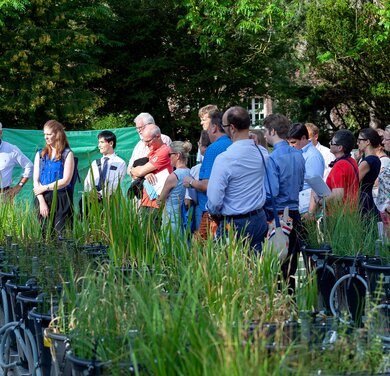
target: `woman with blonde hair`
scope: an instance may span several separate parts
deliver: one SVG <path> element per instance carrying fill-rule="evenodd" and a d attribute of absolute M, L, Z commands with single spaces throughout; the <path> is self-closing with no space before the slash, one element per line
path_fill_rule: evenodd
<path fill-rule="evenodd" d="M 190 170 L 187 166 L 188 157 L 192 147 L 190 142 L 175 141 L 170 146 L 169 157 L 170 155 L 171 164 L 175 169 L 168 177 L 165 183 L 159 198 L 159 202 L 165 202 L 162 225 L 165 227 L 170 227 L 172 234 L 179 233 L 181 222 L 181 209 L 184 201 L 186 188 L 183 185 L 183 180 L 185 176 L 190 176 Z"/>
<path fill-rule="evenodd" d="M 49 120 L 44 125 L 44 136 L 46 144 L 44 148 L 39 150 L 36 154 L 34 162 L 34 167 L 33 182 L 34 186 L 33 190 L 36 197 L 36 205 L 39 210 L 39 219 L 42 224 L 44 233 L 45 233 L 47 220 L 49 219 L 51 210 L 54 210 L 53 224 L 52 225 L 59 235 L 62 233 L 67 219 L 71 218 L 73 207 L 73 202 L 72 191 L 70 183 L 74 172 L 74 156 L 71 150 L 62 124 L 55 120 Z M 53 204 L 55 204 L 55 208 L 51 209 Z"/>

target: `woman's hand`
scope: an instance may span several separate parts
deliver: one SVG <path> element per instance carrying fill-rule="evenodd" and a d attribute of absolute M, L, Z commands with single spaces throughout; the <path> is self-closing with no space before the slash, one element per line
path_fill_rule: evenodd
<path fill-rule="evenodd" d="M 45 200 L 40 200 L 39 203 L 40 214 L 43 218 L 47 218 L 49 215 L 49 208 Z"/>
<path fill-rule="evenodd" d="M 39 195 L 48 190 L 48 186 L 39 184 L 39 185 L 33 188 L 33 189 L 35 196 Z"/>

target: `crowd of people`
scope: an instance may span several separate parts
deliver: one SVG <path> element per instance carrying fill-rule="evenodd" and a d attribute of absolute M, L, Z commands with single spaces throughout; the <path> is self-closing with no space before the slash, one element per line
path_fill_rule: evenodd
<path fill-rule="evenodd" d="M 162 134 L 150 113 L 141 113 L 135 119 L 135 125 L 140 138 L 126 168 L 126 162 L 115 154 L 116 138 L 112 131 L 101 131 L 98 136 L 98 146 L 102 157 L 92 162 L 84 183 L 84 192 L 95 191 L 98 202 L 102 201 L 116 190 L 127 171 L 139 193 L 131 197 L 138 202 L 140 214 L 151 217 L 157 226 L 161 226 L 174 236 L 183 234 L 183 224 L 188 225 L 188 218 L 183 215 L 190 213 L 192 234 L 204 240 L 209 237 L 224 238 L 229 229 L 247 240 L 254 252 L 261 252 L 268 227 L 267 222 L 282 214 L 287 206 L 294 227 L 289 236 L 288 256 L 282 267 L 286 280 L 295 273 L 299 251 L 305 238 L 305 229 L 301 218 L 308 220 L 314 217 L 324 201 L 347 207 L 359 207 L 362 216 L 369 216 L 383 222 L 386 233 L 390 236 L 389 224 L 390 206 L 390 160 L 386 153 L 390 151 L 390 125 L 381 133 L 371 128 L 362 129 L 356 141 L 352 131 L 341 129 L 335 132 L 327 148 L 318 142 L 319 130 L 313 123 L 291 123 L 286 116 L 279 114 L 268 115 L 264 120 L 264 131 L 252 130 L 249 113 L 243 107 L 235 106 L 222 112 L 214 105 L 207 105 L 199 110 L 200 123 L 198 149 L 198 164 L 190 169 L 187 164 L 192 146 L 188 141 L 174 141 Z M 12 198 L 21 190 L 28 179 L 32 177 L 39 219 L 44 224 L 52 211 L 54 215 L 53 225 L 58 233 L 62 232 L 73 211 L 72 179 L 74 174 L 75 158 L 68 141 L 62 124 L 55 120 L 50 120 L 43 126 L 45 146 L 37 151 L 33 165 L 16 146 L 1 140 L 0 147 L 1 194 Z M 313 178 L 323 179 L 331 194 L 320 197 L 310 184 Z M 21 165 L 23 173 L 18 184 L 11 188 L 12 172 L 14 165 Z M 356 145 L 359 151 L 351 154 Z M 0 140 L 2 135 L 2 129 L 0 124 Z M 162 208 L 161 224 L 159 214 Z"/>

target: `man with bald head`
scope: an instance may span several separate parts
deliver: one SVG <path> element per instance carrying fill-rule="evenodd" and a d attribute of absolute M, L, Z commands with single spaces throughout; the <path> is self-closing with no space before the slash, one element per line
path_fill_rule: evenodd
<path fill-rule="evenodd" d="M 149 160 L 145 165 L 130 168 L 129 173 L 133 179 L 144 177 L 153 186 L 156 182 L 155 174 L 167 169 L 170 174 L 173 170 L 170 161 L 169 153 L 170 149 L 162 140 L 160 128 L 154 124 L 147 124 L 143 130 L 143 142 L 148 148 L 149 152 L 147 156 Z M 158 205 L 155 198 L 151 199 L 144 187 L 141 202 L 141 206 L 154 214 L 152 215 L 157 215 Z"/>
<path fill-rule="evenodd" d="M 143 132 L 147 124 L 155 124 L 155 120 L 151 114 L 146 112 L 138 114 L 134 120 L 136 129 L 139 135 L 140 139 L 136 145 L 132 153 L 131 157 L 129 161 L 127 173 L 130 175 L 130 170 L 134 165 L 135 161 L 141 158 L 147 157 L 149 150 L 147 146 L 143 141 Z M 167 135 L 161 134 L 161 139 L 165 144 L 169 146 L 172 142 L 171 138 Z"/>

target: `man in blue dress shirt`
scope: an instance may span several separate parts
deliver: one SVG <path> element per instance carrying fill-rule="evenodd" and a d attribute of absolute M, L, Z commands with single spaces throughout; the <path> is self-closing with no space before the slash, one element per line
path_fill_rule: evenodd
<path fill-rule="evenodd" d="M 200 209 L 202 212 L 202 218 L 197 233 L 197 235 L 206 240 L 209 232 L 213 230 L 212 226 L 215 225 L 209 219 L 208 213 L 206 209 L 208 183 L 210 177 L 214 162 L 217 156 L 226 150 L 232 143 L 229 137 L 226 135 L 224 127 L 222 125 L 222 113 L 218 111 L 214 111 L 209 114 L 210 119 L 210 123 L 207 130 L 211 143 L 206 150 L 199 174 L 199 180 L 194 179 L 191 177 L 185 177 L 183 181 L 184 187 L 189 188 L 188 187 L 196 189 L 198 196 L 198 202 Z"/>
<path fill-rule="evenodd" d="M 323 179 L 325 167 L 324 159 L 321 153 L 312 143 L 309 138 L 309 133 L 307 127 L 302 123 L 293 123 L 289 130 L 288 137 L 289 144 L 298 150 L 301 150 L 305 163 L 305 179 L 308 178 L 317 176 Z M 300 197 L 300 213 L 314 212 L 315 207 L 310 208 L 311 189 L 307 182 L 305 181 Z"/>
<path fill-rule="evenodd" d="M 265 165 L 269 154 L 263 146 L 257 146 L 253 140 L 249 138 L 250 116 L 244 108 L 236 106 L 228 109 L 223 115 L 222 124 L 233 143 L 227 150 L 216 157 L 211 173 L 207 190 L 207 203 L 206 208 L 210 214 L 219 218 L 219 222 L 216 237 L 227 236 L 225 232 L 227 226 L 232 226 L 237 236 L 243 236 L 248 237 L 251 247 L 257 252 L 261 252 L 263 241 L 267 231 L 266 217 L 263 208 L 266 199 L 265 180 Z"/>
<path fill-rule="evenodd" d="M 299 193 L 302 189 L 304 184 L 305 165 L 305 161 L 300 151 L 290 146 L 286 140 L 290 126 L 290 122 L 284 115 L 278 114 L 268 115 L 264 120 L 265 134 L 266 141 L 273 146 L 273 150 L 269 158 L 267 165 L 267 170 L 270 182 L 266 184 L 267 196 L 265 207 L 268 220 L 273 220 L 273 204 L 271 198 L 273 196 L 277 214 L 282 214 L 285 207 L 288 207 L 290 216 L 293 220 L 293 228 L 289 238 L 289 243 L 288 256 L 282 265 L 282 272 L 290 287 L 291 293 L 295 288 L 295 281 L 293 277 L 297 269 L 298 257 L 301 246 L 303 240 L 304 232 L 299 211 Z"/>

